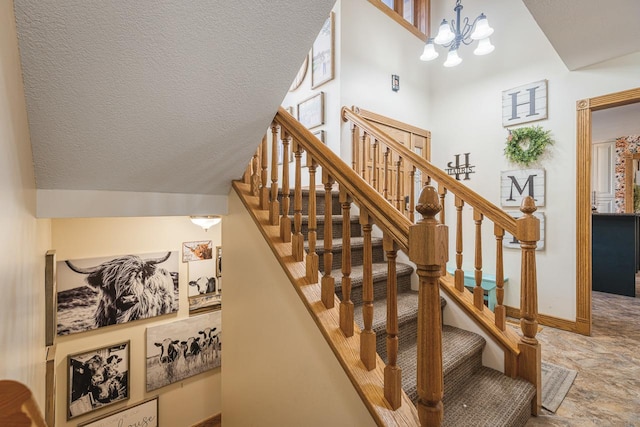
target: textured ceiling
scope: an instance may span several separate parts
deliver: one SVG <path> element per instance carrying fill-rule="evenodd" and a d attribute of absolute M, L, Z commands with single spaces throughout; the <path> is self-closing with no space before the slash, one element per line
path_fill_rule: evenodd
<path fill-rule="evenodd" d="M 574 70 L 628 54 L 640 51 L 640 0 L 522 0 L 569 70 Z"/>
<path fill-rule="evenodd" d="M 304 57 L 329 13 L 335 0 L 236 0 L 228 2 L 208 1 L 152 0 L 14 0 L 37 185 L 39 189 L 96 190 L 227 195 L 232 179 L 239 178 L 283 98 Z"/>

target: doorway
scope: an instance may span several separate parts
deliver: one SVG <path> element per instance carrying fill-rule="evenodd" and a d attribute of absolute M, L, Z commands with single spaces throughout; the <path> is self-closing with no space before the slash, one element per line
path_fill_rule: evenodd
<path fill-rule="evenodd" d="M 640 102 L 640 88 L 581 100 L 577 102 L 577 115 L 576 198 L 576 332 L 586 335 L 591 335 L 592 309 L 591 305 L 592 295 L 592 264 L 591 195 L 592 113 L 596 111 Z"/>

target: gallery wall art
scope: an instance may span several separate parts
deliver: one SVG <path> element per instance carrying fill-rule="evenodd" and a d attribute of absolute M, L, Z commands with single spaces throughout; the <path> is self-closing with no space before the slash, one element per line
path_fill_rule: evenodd
<path fill-rule="evenodd" d="M 67 419 L 71 419 L 111 404 L 129 399 L 129 368 L 130 342 L 125 342 L 68 356 L 67 360 L 68 374 L 68 406 Z"/>
<path fill-rule="evenodd" d="M 183 243 L 183 255 L 182 262 L 187 262 L 205 260 L 209 260 L 213 258 L 213 253 L 212 240 L 206 241 L 199 241 L 187 242 Z"/>
<path fill-rule="evenodd" d="M 212 259 L 210 260 L 191 262 L 188 265 L 188 284 L 189 306 L 190 312 L 200 311 L 201 310 L 219 308 L 221 307 L 221 294 L 217 284 L 219 280 L 216 276 L 216 260 Z"/>
<path fill-rule="evenodd" d="M 179 304 L 178 274 L 179 256 L 177 251 L 167 252 L 70 260 L 57 262 L 57 335 L 65 335 L 82 332 L 106 326 L 125 323 L 135 320 L 149 318 L 170 313 L 177 312 Z"/>
<path fill-rule="evenodd" d="M 132 406 L 112 412 L 106 415 L 78 425 L 78 427 L 121 427 L 125 426 L 148 427 L 158 427 L 159 424 L 158 419 L 159 412 L 158 403 L 158 396 L 149 399 Z"/>
<path fill-rule="evenodd" d="M 217 367 L 221 366 L 222 344 L 221 310 L 147 328 L 146 335 L 146 390 L 151 391 Z"/>

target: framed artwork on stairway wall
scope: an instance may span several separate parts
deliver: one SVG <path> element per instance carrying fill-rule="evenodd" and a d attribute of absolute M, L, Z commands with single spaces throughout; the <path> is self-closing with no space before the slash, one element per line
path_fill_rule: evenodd
<path fill-rule="evenodd" d="M 212 260 L 212 255 L 213 249 L 211 240 L 201 241 L 183 242 L 183 248 L 182 262 L 188 262 L 204 260 Z"/>
<path fill-rule="evenodd" d="M 67 389 L 68 397 L 67 420 L 71 419 L 115 403 L 129 399 L 129 379 L 130 341 L 67 356 L 68 385 Z"/>
<path fill-rule="evenodd" d="M 158 395 L 131 406 L 120 409 L 103 416 L 90 420 L 84 423 L 79 424 L 78 427 L 111 427 L 132 426 L 158 427 Z"/>
<path fill-rule="evenodd" d="M 311 84 L 314 89 L 334 78 L 334 14 L 332 11 L 330 15 L 327 19 L 312 46 L 311 54 L 312 60 Z"/>
<path fill-rule="evenodd" d="M 308 129 L 314 128 L 324 124 L 324 92 L 320 92 L 304 100 L 298 104 L 298 119 L 300 123 Z"/>

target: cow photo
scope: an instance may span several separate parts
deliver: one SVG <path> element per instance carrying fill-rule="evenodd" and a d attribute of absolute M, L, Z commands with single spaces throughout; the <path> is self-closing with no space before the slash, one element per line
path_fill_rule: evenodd
<path fill-rule="evenodd" d="M 221 293 L 219 287 L 219 278 L 215 277 L 215 259 L 193 262 L 188 262 L 188 282 L 189 308 L 192 313 L 196 311 L 221 308 Z"/>
<path fill-rule="evenodd" d="M 178 272 L 178 251 L 158 253 L 62 261 L 57 262 L 57 335 L 65 335 L 157 316 L 169 313 L 177 312 L 179 299 Z"/>
<path fill-rule="evenodd" d="M 147 328 L 146 335 L 146 391 L 148 392 L 209 370 L 221 366 L 222 344 L 221 310 L 208 313 L 169 323 Z"/>
<path fill-rule="evenodd" d="M 213 253 L 212 240 L 206 241 L 199 241 L 187 242 L 183 243 L 183 255 L 182 262 L 188 262 L 204 260 L 209 260 L 213 258 Z"/>
<path fill-rule="evenodd" d="M 129 341 L 114 345 L 68 356 L 68 403 L 67 420 L 114 403 L 129 399 Z"/>

